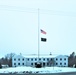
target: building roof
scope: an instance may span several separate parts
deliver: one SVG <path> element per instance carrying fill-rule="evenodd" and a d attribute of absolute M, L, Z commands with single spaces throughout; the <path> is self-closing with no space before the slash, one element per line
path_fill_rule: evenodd
<path fill-rule="evenodd" d="M 53 55 L 41 54 L 43 55 L 39 55 L 39 58 L 54 58 L 58 56 L 67 56 L 65 55 Z M 22 54 L 20 55 L 16 55 L 13 57 L 23 56 L 21 57 L 30 58 L 38 58 L 38 55 L 36 54 L 23 55 Z"/>

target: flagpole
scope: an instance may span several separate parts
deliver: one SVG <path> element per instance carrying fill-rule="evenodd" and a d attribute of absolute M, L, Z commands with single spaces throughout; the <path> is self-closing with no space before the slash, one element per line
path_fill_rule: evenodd
<path fill-rule="evenodd" d="M 40 36 L 40 27 L 39 16 L 39 11 L 40 9 L 38 7 L 38 64 L 39 62 L 40 51 L 40 38 L 39 40 Z"/>

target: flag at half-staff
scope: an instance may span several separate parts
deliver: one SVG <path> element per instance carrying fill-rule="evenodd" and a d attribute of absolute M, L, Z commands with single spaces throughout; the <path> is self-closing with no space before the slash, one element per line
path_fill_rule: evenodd
<path fill-rule="evenodd" d="M 46 32 L 45 31 L 41 29 L 41 33 L 46 34 Z"/>
<path fill-rule="evenodd" d="M 46 42 L 48 40 L 45 38 L 41 38 L 41 41 Z"/>
<path fill-rule="evenodd" d="M 46 38 L 41 37 L 41 41 L 44 42 L 48 41 L 47 40 Z M 41 29 L 41 33 L 43 34 L 47 34 L 46 33 L 45 31 Z"/>

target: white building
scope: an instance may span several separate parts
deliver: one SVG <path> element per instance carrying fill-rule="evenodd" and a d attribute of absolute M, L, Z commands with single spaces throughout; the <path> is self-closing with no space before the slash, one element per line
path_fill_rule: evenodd
<path fill-rule="evenodd" d="M 62 66 L 67 67 L 68 65 L 68 56 L 64 55 L 52 56 L 54 55 L 40 55 L 40 57 L 38 59 L 38 56 L 36 55 L 23 56 L 21 55 L 14 55 L 16 56 L 12 57 L 12 65 L 13 67 L 20 66 L 30 66 L 35 67 L 38 61 L 39 60 L 39 62 L 40 62 L 42 66 L 54 66 L 52 65 L 57 66 Z"/>

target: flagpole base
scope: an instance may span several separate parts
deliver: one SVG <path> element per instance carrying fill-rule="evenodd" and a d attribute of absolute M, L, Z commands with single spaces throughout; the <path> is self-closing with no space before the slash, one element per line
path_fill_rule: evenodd
<path fill-rule="evenodd" d="M 37 68 L 41 68 L 42 67 L 41 63 L 37 63 L 35 67 Z"/>

